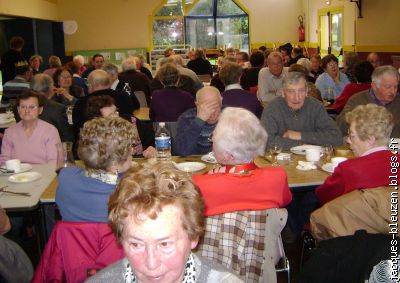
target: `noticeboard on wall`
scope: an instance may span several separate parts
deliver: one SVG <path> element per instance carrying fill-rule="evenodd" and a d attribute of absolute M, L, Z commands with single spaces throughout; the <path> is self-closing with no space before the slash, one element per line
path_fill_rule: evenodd
<path fill-rule="evenodd" d="M 109 63 L 113 63 L 119 66 L 121 65 L 123 60 L 127 58 L 129 56 L 136 56 L 140 55 L 144 56 L 144 57 L 147 62 L 147 48 L 128 48 L 124 49 L 112 49 L 90 50 L 81 50 L 75 51 L 73 52 L 73 56 L 78 55 L 82 55 L 85 59 L 86 64 L 92 56 L 98 53 L 102 54 L 105 60 L 105 62 Z"/>

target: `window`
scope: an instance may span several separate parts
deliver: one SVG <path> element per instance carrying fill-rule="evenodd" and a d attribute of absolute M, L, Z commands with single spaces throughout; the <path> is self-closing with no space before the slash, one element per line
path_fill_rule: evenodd
<path fill-rule="evenodd" d="M 339 8 L 323 9 L 319 10 L 319 22 L 318 20 L 319 28 L 319 45 L 321 48 L 321 54 L 324 55 L 331 53 L 339 57 L 340 52 L 342 48 L 343 38 L 343 7 L 337 7 Z"/>
<path fill-rule="evenodd" d="M 164 0 L 161 6 L 157 9 L 153 15 L 152 27 L 153 31 L 153 44 L 154 48 L 163 48 L 174 45 L 189 45 L 194 48 L 206 48 L 208 49 L 233 47 L 248 52 L 249 50 L 249 34 L 248 15 L 234 0 Z"/>

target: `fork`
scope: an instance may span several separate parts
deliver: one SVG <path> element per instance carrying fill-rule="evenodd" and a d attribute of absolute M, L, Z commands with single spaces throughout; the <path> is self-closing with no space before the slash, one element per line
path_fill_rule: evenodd
<path fill-rule="evenodd" d="M 5 186 L 0 188 L 0 192 L 1 192 L 17 195 L 26 196 L 30 197 L 31 195 L 30 193 L 18 192 L 14 192 L 6 190 L 4 189 L 9 186 Z"/>

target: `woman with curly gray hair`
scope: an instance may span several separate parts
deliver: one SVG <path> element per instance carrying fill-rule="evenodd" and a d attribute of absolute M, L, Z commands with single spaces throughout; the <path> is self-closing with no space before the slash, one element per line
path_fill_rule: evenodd
<path fill-rule="evenodd" d="M 339 164 L 334 170 L 333 174 L 326 179 L 325 182 L 316 189 L 316 195 L 322 205 L 344 194 L 357 190 L 389 185 L 389 176 L 391 175 L 390 168 L 391 161 L 398 161 L 398 155 L 394 155 L 388 148 L 389 139 L 394 125 L 393 117 L 391 113 L 383 107 L 375 104 L 359 105 L 353 111 L 346 113 L 346 119 L 350 126 L 347 140 L 356 158 L 347 160 Z M 395 160 L 390 159 L 395 158 Z"/>
<path fill-rule="evenodd" d="M 86 122 L 80 133 L 80 137 L 78 147 L 78 155 L 85 165 L 84 169 L 77 167 L 68 167 L 61 170 L 58 179 L 59 182 L 56 197 L 56 202 L 60 210 L 61 215 L 64 221 L 83 222 L 107 222 L 107 202 L 110 195 L 114 190 L 120 173 L 123 173 L 131 167 L 132 153 L 132 141 L 135 134 L 130 122 L 118 117 L 113 117 L 109 118 L 96 118 Z"/>

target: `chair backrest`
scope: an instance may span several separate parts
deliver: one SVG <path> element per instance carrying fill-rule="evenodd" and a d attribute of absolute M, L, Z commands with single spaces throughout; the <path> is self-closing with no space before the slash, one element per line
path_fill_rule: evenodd
<path fill-rule="evenodd" d="M 58 221 L 55 226 L 36 269 L 34 277 L 31 282 L 81 282 L 85 281 L 89 273 L 101 269 L 114 262 L 125 257 L 122 248 L 116 241 L 116 239 L 109 226 L 105 223 L 96 223 L 68 222 Z"/>
<path fill-rule="evenodd" d="M 148 106 L 145 93 L 144 91 L 134 91 L 134 94 L 139 102 L 141 108 L 142 107 L 148 107 Z"/>
<path fill-rule="evenodd" d="M 171 153 L 172 155 L 176 155 L 177 154 L 176 149 L 177 145 L 176 144 L 177 126 L 177 122 L 164 122 L 165 124 L 165 128 L 170 132 L 171 138 Z M 154 132 L 156 133 L 159 128 L 159 122 L 154 122 L 153 124 Z"/>
<path fill-rule="evenodd" d="M 208 74 L 204 74 L 200 75 L 197 75 L 199 79 L 202 83 L 210 83 L 211 79 L 211 76 Z"/>
<path fill-rule="evenodd" d="M 236 211 L 207 217 L 205 235 L 200 241 L 196 252 L 201 256 L 220 263 L 233 270 L 247 282 L 276 282 L 275 265 L 284 254 L 280 237 L 280 233 L 285 225 L 287 218 L 287 213 L 286 209 L 274 209 L 251 211 Z"/>
<path fill-rule="evenodd" d="M 311 214 L 310 220 L 312 233 L 315 239 L 319 241 L 337 237 L 353 235 L 358 230 L 365 230 L 369 233 L 389 234 L 390 210 L 391 191 L 394 190 L 390 187 L 378 187 L 360 190 L 355 190 L 339 197 L 325 204 Z"/>

